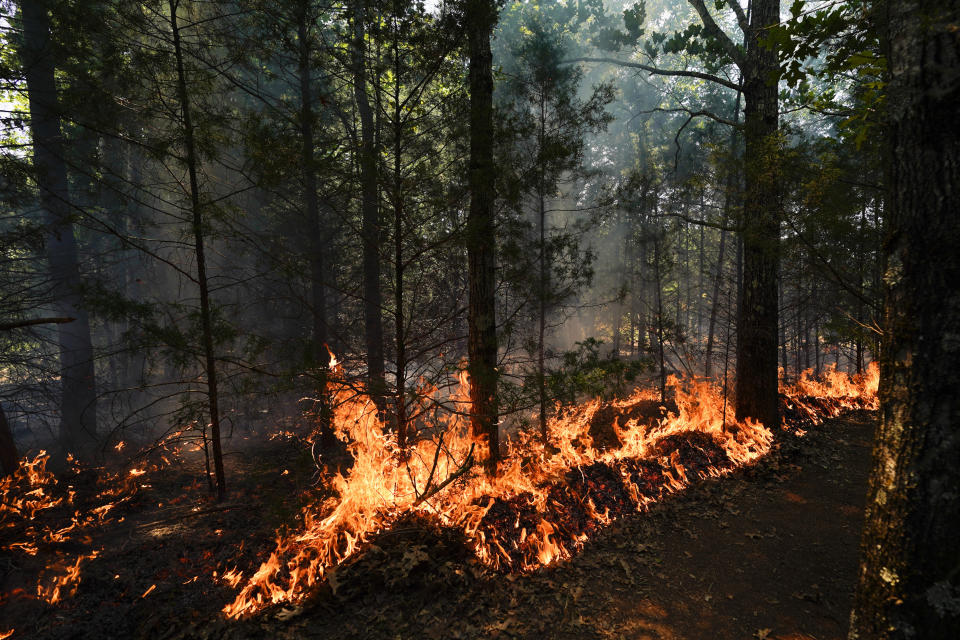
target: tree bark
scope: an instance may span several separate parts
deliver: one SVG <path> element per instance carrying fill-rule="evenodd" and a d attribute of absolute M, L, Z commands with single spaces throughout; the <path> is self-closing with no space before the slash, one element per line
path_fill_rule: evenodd
<path fill-rule="evenodd" d="M 320 446 L 325 451 L 330 451 L 334 445 L 335 436 L 331 426 L 331 411 L 326 395 L 329 356 L 327 352 L 328 330 L 326 314 L 327 306 L 325 279 L 323 222 L 320 213 L 314 150 L 315 143 L 313 129 L 314 121 L 313 92 L 311 79 L 310 0 L 302 0 L 298 18 L 298 68 L 301 98 L 300 120 L 301 146 L 301 166 L 304 194 L 304 204 L 310 242 L 310 273 L 312 329 L 312 357 L 318 373 L 317 390 L 319 398 L 319 428 Z"/>
<path fill-rule="evenodd" d="M 860 572 L 849 636 L 851 640 L 880 638 L 937 640 L 957 637 L 960 620 L 960 502 L 957 493 L 960 481 L 960 375 L 956 366 L 960 354 L 960 255 L 956 248 L 960 227 L 956 206 L 960 193 L 960 130 L 954 125 L 960 97 L 960 45 L 956 26 L 960 20 L 960 1 L 915 0 L 877 3 L 876 10 L 886 13 L 889 79 L 887 100 L 888 170 L 889 198 L 886 243 L 884 342 L 881 359 L 881 419 L 875 443 Z"/>
<path fill-rule="evenodd" d="M 469 334 L 468 341 L 472 430 L 476 436 L 485 438 L 487 446 L 486 469 L 489 475 L 496 474 L 499 457 L 499 440 L 497 396 L 497 340 L 495 314 L 496 262 L 495 221 L 495 173 L 493 157 L 493 81 L 490 40 L 498 15 L 495 3 L 490 0 L 466 0 L 465 27 L 468 36 L 470 105 L 470 158 L 469 187 L 471 196 L 466 235 L 468 259 L 469 299 L 468 310 Z"/>
<path fill-rule="evenodd" d="M 46 250 L 56 311 L 59 316 L 74 318 L 74 322 L 59 324 L 57 330 L 61 377 L 61 416 L 59 438 L 64 449 L 77 452 L 91 445 L 96 439 L 97 396 L 92 343 L 87 311 L 83 308 L 78 250 L 71 218 L 72 213 L 60 120 L 60 114 L 54 73 L 55 67 L 50 38 L 50 21 L 47 11 L 47 3 L 40 0 L 21 1 L 23 25 L 23 62 L 28 94 L 34 155 L 33 159 L 41 206 L 45 212 L 49 234 L 46 240 Z"/>
<path fill-rule="evenodd" d="M 360 164 L 363 264 L 364 313 L 368 377 L 368 391 L 381 413 L 385 408 L 386 391 L 384 357 L 382 315 L 382 294 L 380 286 L 380 265 L 379 246 L 380 236 L 378 174 L 374 115 L 370 105 L 367 90 L 365 25 L 366 19 L 366 2 L 356 2 L 354 14 L 354 95 L 360 120 Z"/>
<path fill-rule="evenodd" d="M 779 23 L 779 0 L 753 0 L 743 73 L 745 162 L 745 196 L 741 223 L 743 247 L 743 286 L 739 310 L 736 361 L 735 403 L 737 420 L 753 418 L 772 428 L 779 426 L 777 366 L 779 233 L 780 222 L 778 188 L 778 57 L 777 50 L 760 42 L 769 28 Z"/>
<path fill-rule="evenodd" d="M 207 277 L 202 213 L 197 172 L 199 164 L 196 153 L 193 124 L 177 14 L 179 0 L 169 0 L 170 22 L 177 72 L 177 85 L 181 110 L 184 137 L 185 157 L 189 179 L 190 201 L 197 267 L 197 279 L 199 288 L 202 341 L 205 360 L 209 409 L 211 422 L 211 436 L 217 497 L 221 501 L 225 494 L 225 482 L 221 438 L 217 373 L 213 340 L 210 297 Z"/>

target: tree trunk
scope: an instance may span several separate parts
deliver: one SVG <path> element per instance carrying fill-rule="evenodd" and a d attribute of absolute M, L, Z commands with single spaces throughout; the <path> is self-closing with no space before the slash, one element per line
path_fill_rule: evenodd
<path fill-rule="evenodd" d="M 406 455 L 407 443 L 407 410 L 405 389 L 407 360 L 404 315 L 403 204 L 402 163 L 402 154 L 403 128 L 401 106 L 401 65 L 399 49 L 400 33 L 394 32 L 393 37 L 394 84 L 393 107 L 393 144 L 394 164 L 393 168 L 394 246 L 394 295 L 395 346 L 396 352 L 396 386 L 395 404 L 397 443 L 401 458 Z"/>
<path fill-rule="evenodd" d="M 217 497 L 221 501 L 225 494 L 225 482 L 221 442 L 218 388 L 215 355 L 214 351 L 210 301 L 206 268 L 202 211 L 197 173 L 198 163 L 195 147 L 193 126 L 177 14 L 179 0 L 169 0 L 170 20 L 177 71 L 178 91 L 181 108 L 184 137 L 185 155 L 189 179 L 190 200 L 197 267 L 197 279 L 199 288 L 203 351 L 204 351 L 211 427 L 211 436 Z"/>
<path fill-rule="evenodd" d="M 354 95 L 360 120 L 360 163 L 363 263 L 364 311 L 368 377 L 368 391 L 381 413 L 384 409 L 386 391 L 384 359 L 382 318 L 382 298 L 380 283 L 378 175 L 374 117 L 367 94 L 365 25 L 366 17 L 366 2 L 356 2 L 354 16 Z"/>
<path fill-rule="evenodd" d="M 471 197 L 466 240 L 468 256 L 469 300 L 468 310 L 469 332 L 468 347 L 469 355 L 470 393 L 472 405 L 471 422 L 474 434 L 487 439 L 487 473 L 496 474 L 499 455 L 498 411 L 496 394 L 497 386 L 497 341 L 495 317 L 496 257 L 494 206 L 495 194 L 495 173 L 493 159 L 493 83 L 490 38 L 498 16 L 496 6 L 491 0 L 466 0 L 465 27 L 468 33 L 470 105 L 470 162 L 469 185 Z"/>
<path fill-rule="evenodd" d="M 19 456 L 11 428 L 7 420 L 2 404 L 0 404 L 0 470 L 3 476 L 11 475 L 16 471 L 19 466 Z"/>
<path fill-rule="evenodd" d="M 731 211 L 734 200 L 733 195 L 735 189 L 739 187 L 738 174 L 735 170 L 728 174 L 724 199 L 722 225 L 718 254 L 716 274 L 714 280 L 711 301 L 711 311 L 708 328 L 708 334 L 705 357 L 705 378 L 712 378 L 712 355 L 715 339 L 716 322 L 720 303 L 720 291 L 723 275 L 723 264 L 727 232 L 726 227 L 731 217 Z M 740 112 L 741 91 L 737 91 L 733 117 L 733 122 L 739 122 Z M 735 154 L 737 147 L 738 132 L 735 128 L 731 130 L 730 143 L 730 151 Z"/>
<path fill-rule="evenodd" d="M 661 238 L 659 229 L 654 242 L 654 268 L 656 292 L 656 328 L 657 350 L 659 365 L 659 381 L 660 403 L 666 403 L 666 380 L 667 376 L 665 354 L 662 292 L 661 259 L 660 244 Z"/>
<path fill-rule="evenodd" d="M 57 315 L 75 318 L 73 322 L 57 325 L 61 378 L 61 418 L 58 435 L 63 449 L 77 452 L 90 446 L 96 439 L 97 396 L 92 344 L 88 314 L 82 304 L 78 250 L 71 218 L 72 214 L 54 73 L 55 67 L 50 48 L 50 21 L 47 11 L 47 3 L 40 0 L 21 1 L 23 25 L 23 62 L 28 94 L 34 155 L 33 160 L 41 205 L 49 231 L 46 241 L 46 250 L 52 284 L 52 294 Z"/>
<path fill-rule="evenodd" d="M 761 44 L 762 37 L 772 26 L 779 23 L 779 0 L 754 0 L 751 6 L 750 31 L 747 35 L 747 60 L 743 72 L 745 160 L 745 197 L 741 224 L 743 245 L 743 286 L 738 323 L 735 399 L 737 419 L 754 418 L 771 428 L 779 426 L 777 365 L 779 232 L 778 161 L 778 57 L 776 49 Z"/>
<path fill-rule="evenodd" d="M 304 194 L 304 203 L 310 243 L 310 272 L 312 328 L 312 357 L 318 373 L 317 392 L 319 399 L 319 443 L 322 451 L 330 451 L 334 445 L 335 437 L 331 425 L 331 411 L 326 393 L 329 356 L 327 352 L 328 330 L 326 315 L 327 302 L 325 285 L 323 227 L 321 219 L 317 186 L 313 131 L 314 117 L 310 62 L 311 54 L 309 20 L 310 0 L 303 0 L 298 18 L 299 74 L 301 101 L 300 120 L 301 146 L 301 166 Z"/>
<path fill-rule="evenodd" d="M 960 1 L 915 0 L 880 3 L 877 11 L 887 11 L 889 83 L 888 88 L 888 213 L 884 343 L 881 358 L 881 420 L 875 443 L 859 579 L 851 621 L 850 640 L 881 638 L 937 640 L 956 639 L 960 620 L 960 502 L 956 493 L 960 483 L 960 375 L 956 366 L 960 354 L 960 255 L 956 248 L 960 225 L 956 204 L 960 195 L 960 131 L 954 124 L 960 97 L 960 48 L 955 27 L 960 21 Z"/>
<path fill-rule="evenodd" d="M 545 447 L 548 443 L 547 420 L 547 404 L 545 378 L 545 339 L 546 317 L 546 300 L 548 293 L 548 270 L 546 248 L 545 176 L 543 162 L 546 119 L 545 94 L 541 87 L 538 139 L 538 149 L 541 156 L 537 189 L 538 203 L 538 228 L 539 234 L 538 257 L 538 368 L 539 423 L 542 441 Z"/>

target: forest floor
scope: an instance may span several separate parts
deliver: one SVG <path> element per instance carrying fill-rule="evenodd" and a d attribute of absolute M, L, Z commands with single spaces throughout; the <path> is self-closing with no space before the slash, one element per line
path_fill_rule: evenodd
<path fill-rule="evenodd" d="M 54 606 L 31 598 L 9 598 L 0 611 L 0 632 L 16 627 L 14 638 L 374 638 L 570 638 L 830 640 L 844 638 L 856 572 L 875 415 L 862 412 L 831 420 L 801 438 L 784 434 L 774 452 L 757 464 L 726 477 L 702 481 L 641 513 L 615 522 L 572 559 L 528 575 L 499 575 L 479 565 L 456 535 L 413 523 L 400 523 L 336 573 L 307 603 L 293 609 L 278 608 L 242 622 L 225 622 L 218 613 L 236 591 L 210 576 L 238 566 L 248 575 L 271 550 L 275 527 L 297 512 L 298 478 L 309 477 L 310 458 L 293 442 L 251 456 L 233 456 L 230 472 L 237 488 L 221 506 L 210 503 L 187 472 L 165 474 L 138 501 L 125 506 L 126 520 L 93 532 L 83 546 L 103 550 L 85 565 L 77 594 Z M 12 592 L 19 583 L 29 592 L 36 568 L 22 561 L 0 565 L 0 591 Z"/>

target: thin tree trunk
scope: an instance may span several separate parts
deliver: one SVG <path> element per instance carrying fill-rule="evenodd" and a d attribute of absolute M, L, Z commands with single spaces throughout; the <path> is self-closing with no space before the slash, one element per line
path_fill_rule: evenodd
<path fill-rule="evenodd" d="M 723 264 L 727 232 L 726 227 L 729 220 L 733 202 L 733 194 L 739 183 L 737 171 L 729 171 L 724 198 L 721 234 L 718 254 L 716 274 L 714 280 L 711 300 L 712 301 L 705 358 L 705 377 L 712 378 L 712 355 L 715 339 L 716 322 L 720 303 L 720 291 L 723 275 Z M 733 122 L 739 122 L 740 110 L 741 92 L 737 90 L 733 118 Z M 738 133 L 735 128 L 731 130 L 730 145 L 731 153 L 736 154 Z"/>
<path fill-rule="evenodd" d="M 81 298 L 81 283 L 78 250 L 71 218 L 72 213 L 54 72 L 55 68 L 50 41 L 50 21 L 47 11 L 47 3 L 40 0 L 21 1 L 24 43 L 23 52 L 24 68 L 31 118 L 30 122 L 34 153 L 33 158 L 41 206 L 46 213 L 45 220 L 49 230 L 46 245 L 56 315 L 74 318 L 73 322 L 58 325 L 57 331 L 61 374 L 61 393 L 59 437 L 62 448 L 77 452 L 86 449 L 97 439 L 97 399 L 93 352 L 89 320 Z"/>
<path fill-rule="evenodd" d="M 331 412 L 326 395 L 327 372 L 329 359 L 327 351 L 328 333 L 326 314 L 327 303 L 325 286 L 323 232 L 317 187 L 313 126 L 314 122 L 313 97 L 311 77 L 311 53 L 309 19 L 310 0 L 303 0 L 298 18 L 299 74 L 301 101 L 300 119 L 301 147 L 301 166 L 306 214 L 310 244 L 312 335 L 313 360 L 318 372 L 317 391 L 319 398 L 319 415 L 320 447 L 329 452 L 334 445 L 335 436 L 331 425 Z"/>
<path fill-rule="evenodd" d="M 3 476 L 12 475 L 19 467 L 19 456 L 11 428 L 7 420 L 2 404 L 0 404 L 0 470 Z"/>
<path fill-rule="evenodd" d="M 494 192 L 495 176 L 493 157 L 493 82 L 490 40 L 498 15 L 496 5 L 490 0 L 467 0 L 465 20 L 468 34 L 470 105 L 470 162 L 469 185 L 471 195 L 466 241 L 468 256 L 469 302 L 468 308 L 469 336 L 468 340 L 472 429 L 475 436 L 485 437 L 487 442 L 486 470 L 491 475 L 496 474 L 499 457 L 499 439 L 497 397 L 497 339 L 495 317 L 496 258 Z"/>
<path fill-rule="evenodd" d="M 887 211 L 884 340 L 881 361 L 881 418 L 874 449 L 859 579 L 851 621 L 850 639 L 940 640 L 955 639 L 960 628 L 960 501 L 956 492 L 960 484 L 960 376 L 956 364 L 960 358 L 960 259 L 956 246 L 960 225 L 956 204 L 960 195 L 960 131 L 953 123 L 960 98 L 960 53 L 955 26 L 960 22 L 960 1 L 915 0 L 878 3 L 889 28 L 887 117 L 889 206 Z"/>
<path fill-rule="evenodd" d="M 380 236 L 377 164 L 374 117 L 367 93 L 365 24 L 366 20 L 366 2 L 356 2 L 354 14 L 354 95 L 360 120 L 360 132 L 361 144 L 360 153 L 361 207 L 362 219 L 364 311 L 368 377 L 368 391 L 382 414 L 384 407 L 386 389 L 384 360 L 379 246 Z"/>
<path fill-rule="evenodd" d="M 211 309 L 207 278 L 202 214 L 197 173 L 198 163 L 195 150 L 194 131 L 183 59 L 180 31 L 177 18 L 178 0 L 169 0 L 170 19 L 177 71 L 178 89 L 182 115 L 186 161 L 189 178 L 190 198 L 199 290 L 203 349 L 205 357 L 209 407 L 211 422 L 211 436 L 218 501 L 225 496 L 225 482 L 221 442 L 217 376 L 211 322 Z"/>
<path fill-rule="evenodd" d="M 395 402 L 397 443 L 401 458 L 406 455 L 407 443 L 407 411 L 405 391 L 406 357 L 406 348 L 404 318 L 403 216 L 402 165 L 402 128 L 399 42 L 400 34 L 395 31 L 393 35 L 394 88 L 393 102 L 394 110 L 393 116 L 394 132 L 393 146 L 394 160 L 393 175 L 394 183 L 393 203 L 394 209 L 394 236 L 395 306 L 396 390 Z"/>
<path fill-rule="evenodd" d="M 545 175 L 541 159 L 537 188 L 538 204 L 538 228 L 539 234 L 538 257 L 538 368 L 539 423 L 542 442 L 546 446 L 548 442 L 546 407 L 547 403 L 545 379 L 545 350 L 546 302 L 548 282 L 546 246 Z M 538 136 L 538 146 L 540 154 L 544 154 L 544 142 L 546 123 L 545 96 L 541 89 L 540 98 L 540 114 Z"/>
<path fill-rule="evenodd" d="M 662 300 L 662 291 L 660 239 L 659 230 L 658 235 L 654 242 L 654 268 L 656 291 L 656 329 L 657 347 L 660 373 L 659 378 L 660 403 L 666 402 L 666 366 L 664 340 L 663 305 Z"/>

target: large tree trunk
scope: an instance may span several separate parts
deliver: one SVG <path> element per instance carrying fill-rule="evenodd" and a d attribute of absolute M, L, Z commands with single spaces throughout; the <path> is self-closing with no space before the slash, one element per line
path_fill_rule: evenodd
<path fill-rule="evenodd" d="M 960 232 L 957 204 L 960 193 L 960 136 L 955 121 L 960 95 L 960 44 L 956 31 L 960 18 L 960 1 L 916 0 L 884 3 L 889 31 L 888 84 L 889 185 L 884 343 L 881 358 L 881 421 L 877 434 L 862 549 L 862 560 L 849 638 L 859 640 L 878 638 L 938 640 L 955 639 L 960 628 L 960 464 L 960 372 L 960 256 L 956 245 Z"/>
<path fill-rule="evenodd" d="M 375 123 L 367 92 L 365 27 L 366 17 L 366 7 L 364 2 L 356 2 L 354 16 L 354 95 L 360 120 L 360 163 L 363 264 L 364 313 L 368 377 L 368 390 L 381 413 L 384 409 L 386 389 L 385 376 L 382 316 L 382 294 L 380 286 L 380 264 L 379 247 L 380 237 L 377 157 L 375 139 Z"/>
<path fill-rule="evenodd" d="M 497 386 L 497 341 L 495 317 L 496 256 L 495 233 L 493 138 L 493 82 L 490 40 L 498 15 L 495 4 L 490 0 L 466 0 L 465 27 L 468 36 L 470 103 L 470 162 L 469 185 L 471 197 L 466 240 L 468 256 L 469 302 L 468 308 L 469 334 L 468 340 L 472 429 L 476 436 L 485 437 L 487 442 L 487 473 L 496 474 L 499 455 L 498 411 L 496 394 Z"/>
<path fill-rule="evenodd" d="M 778 187 L 778 58 L 776 50 L 760 42 L 770 27 L 779 23 L 779 0 L 753 0 L 750 21 L 750 31 L 747 35 L 747 56 L 743 71 L 745 162 L 745 197 L 741 224 L 743 245 L 743 286 L 738 323 L 735 399 L 737 419 L 754 418 L 772 428 L 779 426 L 777 369 L 778 319 L 779 208 Z"/>
<path fill-rule="evenodd" d="M 24 42 L 23 61 L 29 100 L 35 166 L 41 206 L 45 210 L 49 234 L 45 243 L 57 315 L 75 318 L 74 322 L 59 324 L 57 328 L 62 388 L 59 435 L 62 446 L 67 450 L 77 451 L 90 445 L 96 438 L 97 401 L 92 343 L 88 315 L 82 304 L 77 245 L 71 220 L 71 210 L 52 54 L 50 47 L 50 21 L 47 12 L 47 3 L 40 0 L 29 0 L 21 3 Z"/>
<path fill-rule="evenodd" d="M 177 72 L 177 85 L 182 117 L 185 156 L 189 180 L 190 202 L 197 268 L 197 280 L 199 288 L 202 337 L 211 425 L 211 435 L 217 498 L 221 501 L 225 494 L 225 479 L 221 443 L 218 386 L 211 315 L 211 307 L 207 276 L 202 213 L 197 172 L 199 164 L 196 153 L 191 108 L 182 51 L 180 30 L 177 17 L 178 0 L 169 0 L 170 20 Z"/>

